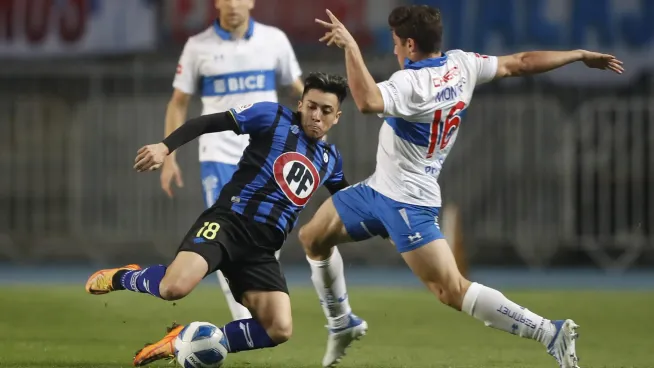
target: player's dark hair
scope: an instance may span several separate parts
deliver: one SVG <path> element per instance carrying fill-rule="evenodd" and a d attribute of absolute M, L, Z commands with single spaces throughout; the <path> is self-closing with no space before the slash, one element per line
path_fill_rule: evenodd
<path fill-rule="evenodd" d="M 320 72 L 313 72 L 305 79 L 304 86 L 303 97 L 309 90 L 316 89 L 328 93 L 332 93 L 336 95 L 341 104 L 347 96 L 347 80 L 343 77 L 339 75 Z"/>
<path fill-rule="evenodd" d="M 404 44 L 408 38 L 412 38 L 416 44 L 417 49 L 421 52 L 427 54 L 433 53 L 441 50 L 443 29 L 441 13 L 439 9 L 425 5 L 412 5 L 408 6 L 401 6 L 394 9 L 389 16 L 388 23 L 391 28 Z"/>

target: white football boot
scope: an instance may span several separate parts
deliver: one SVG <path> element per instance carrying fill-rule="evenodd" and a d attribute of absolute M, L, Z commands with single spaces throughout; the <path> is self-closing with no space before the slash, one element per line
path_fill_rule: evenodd
<path fill-rule="evenodd" d="M 560 367 L 561 368 L 580 368 L 577 364 L 579 360 L 576 354 L 576 340 L 578 337 L 577 329 L 579 326 L 572 320 L 569 319 L 563 320 L 552 321 L 553 326 L 557 329 L 551 342 L 547 347 L 548 353 L 556 359 Z"/>
<path fill-rule="evenodd" d="M 353 341 L 358 340 L 366 334 L 368 327 L 368 323 L 355 315 L 350 313 L 348 327 L 337 329 L 333 329 L 329 328 L 329 332 L 326 351 L 322 363 L 323 367 L 333 367 L 337 365 L 346 354 L 346 349 L 351 345 Z"/>

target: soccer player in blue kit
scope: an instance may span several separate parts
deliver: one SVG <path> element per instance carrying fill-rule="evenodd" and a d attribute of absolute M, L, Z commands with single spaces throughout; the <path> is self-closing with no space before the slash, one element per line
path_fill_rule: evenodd
<path fill-rule="evenodd" d="M 293 96 L 298 98 L 302 95 L 303 85 L 300 68 L 292 46 L 284 32 L 278 28 L 254 21 L 249 14 L 255 5 L 255 0 L 214 0 L 214 5 L 219 14 L 218 18 L 206 29 L 188 39 L 180 57 L 173 83 L 174 91 L 166 109 L 165 136 L 169 135 L 184 122 L 192 95 L 201 95 L 203 115 L 225 111 L 235 106 L 265 101 L 278 102 L 277 88 L 287 86 Z M 202 135 L 199 139 L 199 156 L 203 201 L 207 209 L 214 204 L 222 187 L 230 180 L 249 141 L 248 134 L 236 134 L 230 130 Z M 161 170 L 161 186 L 168 196 L 173 197 L 172 183 L 183 186 L 182 175 L 174 151 L 166 160 Z M 251 318 L 249 311 L 235 300 L 221 272 L 217 270 L 216 274 L 234 320 Z"/>
<path fill-rule="evenodd" d="M 97 271 L 86 282 L 86 292 L 96 295 L 122 290 L 144 293 L 166 300 L 178 300 L 189 294 L 205 276 L 217 270 L 222 271 L 236 300 L 248 308 L 254 317 L 233 321 L 221 328 L 227 340 L 226 347 L 230 353 L 275 346 L 288 340 L 292 332 L 291 304 L 285 279 L 275 256 L 296 224 L 300 212 L 318 188 L 324 185 L 332 194 L 348 186 L 342 171 L 342 160 L 337 148 L 321 139 L 337 123 L 341 113 L 340 107 L 347 94 L 347 84 L 343 77 L 313 72 L 305 79 L 303 95 L 295 112 L 274 102 L 261 102 L 191 119 L 158 144 L 148 145 L 139 150 L 135 166 L 139 172 L 158 169 L 168 155 L 184 144 L 203 134 L 221 131 L 232 131 L 238 134 L 249 134 L 251 140 L 232 178 L 221 191 L 215 204 L 203 212 L 184 238 L 175 259 L 169 266 L 157 265 L 145 268 L 135 265 Z M 174 341 L 184 326 L 173 326 L 163 339 L 140 350 L 134 359 L 134 366 L 141 366 L 160 359 L 173 357 L 175 352 Z"/>
<path fill-rule="evenodd" d="M 451 250 L 439 228 L 438 221 L 441 199 L 438 177 L 443 164 L 455 141 L 465 112 L 470 104 L 475 86 L 502 78 L 543 73 L 580 60 L 588 67 L 622 73 L 622 63 L 613 56 L 584 50 L 564 51 L 536 51 L 496 57 L 458 50 L 442 51 L 442 24 L 440 10 L 425 5 L 399 6 L 391 12 L 388 19 L 395 47 L 395 53 L 402 70 L 396 72 L 386 81 L 376 83 L 367 69 L 357 43 L 341 22 L 328 10 L 329 22 L 316 20 L 328 30 L 321 40 L 344 50 L 348 81 L 353 99 L 361 112 L 378 114 L 385 119 L 380 129 L 376 169 L 370 178 L 337 193 L 324 203 L 310 222 L 300 229 L 299 237 L 305 249 L 312 272 L 312 279 L 327 318 L 329 330 L 327 348 L 322 364 L 326 367 L 338 364 L 350 343 L 366 333 L 367 323 L 351 313 L 345 284 L 342 258 L 336 248 L 336 244 L 363 240 L 377 235 L 390 238 L 412 271 L 442 303 L 472 316 L 493 328 L 538 341 L 562 368 L 577 367 L 576 341 L 578 325 L 572 319 L 554 320 L 547 319 L 513 302 L 499 291 L 466 279 L 460 274 Z"/>

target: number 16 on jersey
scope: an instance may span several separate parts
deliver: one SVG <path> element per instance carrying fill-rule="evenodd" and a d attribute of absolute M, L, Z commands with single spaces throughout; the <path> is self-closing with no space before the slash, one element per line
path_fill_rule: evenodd
<path fill-rule="evenodd" d="M 436 110 L 434 114 L 434 119 L 430 128 L 430 136 L 427 154 L 427 158 L 432 158 L 437 146 L 441 150 L 445 149 L 450 141 L 450 139 L 459 127 L 461 120 L 460 113 L 465 109 L 466 105 L 463 101 L 460 101 L 451 108 L 447 115 L 443 120 L 443 110 Z"/>

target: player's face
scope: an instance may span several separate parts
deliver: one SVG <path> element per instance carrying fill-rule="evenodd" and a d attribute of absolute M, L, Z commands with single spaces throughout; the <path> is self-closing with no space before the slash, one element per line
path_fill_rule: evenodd
<path fill-rule="evenodd" d="M 220 21 L 222 26 L 230 29 L 238 27 L 248 20 L 250 13 L 254 6 L 254 0 L 215 0 L 215 6 L 220 14 Z"/>
<path fill-rule="evenodd" d="M 305 134 L 314 139 L 320 139 L 330 130 L 333 125 L 337 124 L 341 113 L 339 109 L 340 104 L 336 95 L 332 93 L 328 93 L 318 90 L 312 89 L 307 92 L 298 104 L 298 111 L 301 113 L 302 125 Z"/>

